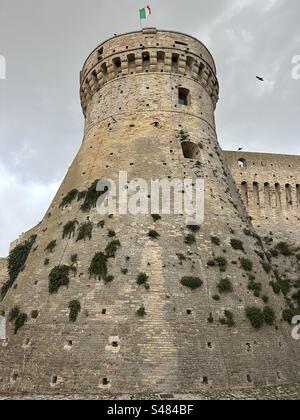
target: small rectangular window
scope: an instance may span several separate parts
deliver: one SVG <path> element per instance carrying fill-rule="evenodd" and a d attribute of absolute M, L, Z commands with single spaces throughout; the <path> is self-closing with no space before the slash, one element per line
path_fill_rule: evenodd
<path fill-rule="evenodd" d="M 189 104 L 189 90 L 184 88 L 179 88 L 179 104 L 181 105 L 188 106 Z"/>

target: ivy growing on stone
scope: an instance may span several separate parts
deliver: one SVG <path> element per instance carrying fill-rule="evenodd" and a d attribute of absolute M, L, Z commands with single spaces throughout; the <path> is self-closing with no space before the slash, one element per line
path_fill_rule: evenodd
<path fill-rule="evenodd" d="M 161 220 L 161 216 L 158 214 L 152 214 L 151 216 L 155 223 L 156 222 L 160 220 Z"/>
<path fill-rule="evenodd" d="M 86 196 L 87 192 L 85 191 L 80 191 L 79 193 L 78 191 L 77 201 L 79 201 L 83 200 Z"/>
<path fill-rule="evenodd" d="M 27 321 L 27 314 L 21 312 L 18 306 L 15 306 L 10 310 L 8 318 L 9 322 L 14 322 L 15 329 L 14 330 L 14 334 L 17 334 L 18 330 L 22 328 L 25 324 Z"/>
<path fill-rule="evenodd" d="M 69 306 L 70 311 L 69 314 L 69 318 L 70 322 L 75 323 L 81 310 L 81 305 L 79 301 L 78 300 L 74 300 L 70 302 L 68 308 Z"/>
<path fill-rule="evenodd" d="M 231 311 L 227 310 L 225 310 L 224 313 L 225 317 L 224 318 L 220 318 L 220 320 L 219 320 L 222 325 L 226 325 L 230 328 L 235 326 L 234 317 L 233 313 Z"/>
<path fill-rule="evenodd" d="M 153 230 L 151 230 L 148 232 L 148 236 L 152 239 L 158 239 L 160 236 L 157 231 Z"/>
<path fill-rule="evenodd" d="M 88 189 L 89 190 L 85 191 L 84 201 L 80 208 L 84 212 L 90 212 L 91 209 L 96 207 L 97 201 L 100 196 L 104 194 L 108 190 L 100 192 L 96 190 L 99 180 L 95 180 Z"/>
<path fill-rule="evenodd" d="M 63 228 L 63 239 L 66 237 L 70 238 L 69 239 L 73 236 L 74 237 L 76 229 L 77 224 L 78 226 L 78 222 L 75 218 L 75 220 L 70 221 L 65 224 Z"/>
<path fill-rule="evenodd" d="M 237 239 L 233 238 L 235 239 L 231 239 L 231 247 L 236 250 L 240 250 L 244 252 L 244 248 L 243 243 L 241 240 Z"/>
<path fill-rule="evenodd" d="M 137 277 L 137 283 L 138 285 L 142 285 L 147 289 L 151 288 L 150 287 L 148 283 L 149 276 L 145 273 L 139 273 Z"/>
<path fill-rule="evenodd" d="M 196 239 L 194 235 L 190 234 L 189 234 L 185 236 L 185 244 L 189 245 L 193 245 L 196 241 Z"/>
<path fill-rule="evenodd" d="M 8 271 L 9 279 L 4 284 L 1 289 L 1 298 L 2 300 L 9 290 L 12 287 L 20 272 L 24 270 L 27 259 L 30 252 L 36 240 L 37 236 L 35 235 L 29 238 L 28 240 L 21 244 L 16 246 L 10 253 L 8 257 Z"/>
<path fill-rule="evenodd" d="M 108 275 L 104 277 L 104 281 L 106 284 L 110 283 L 114 280 L 114 276 L 110 275 Z"/>
<path fill-rule="evenodd" d="M 99 280 L 104 279 L 107 275 L 107 256 L 101 252 L 97 253 L 96 253 L 92 260 L 89 268 L 89 272 L 90 278 L 93 277 L 98 279 Z"/>
<path fill-rule="evenodd" d="M 219 293 L 229 293 L 233 291 L 233 287 L 230 279 L 226 278 L 222 279 L 221 279 L 217 286 Z"/>
<path fill-rule="evenodd" d="M 60 288 L 60 287 L 64 286 L 68 287 L 69 283 L 69 276 L 70 272 L 75 272 L 74 268 L 66 265 L 61 265 L 53 268 L 49 275 L 49 294 L 53 294 L 57 293 Z"/>
<path fill-rule="evenodd" d="M 27 321 L 28 317 L 27 314 L 21 312 L 15 320 L 15 325 L 14 334 L 16 335 L 19 330 L 24 326 Z"/>
<path fill-rule="evenodd" d="M 14 306 L 10 311 L 8 317 L 9 322 L 11 322 L 17 319 L 20 313 L 20 308 L 18 306 Z"/>
<path fill-rule="evenodd" d="M 62 200 L 62 201 L 59 207 L 62 208 L 63 208 L 70 204 L 77 198 L 78 194 L 78 190 L 76 189 L 72 189 Z"/>
<path fill-rule="evenodd" d="M 252 271 L 253 267 L 253 264 L 251 260 L 244 258 L 243 257 L 240 261 L 241 265 L 241 268 L 244 270 L 248 272 Z"/>
<path fill-rule="evenodd" d="M 79 226 L 78 233 L 76 241 L 77 242 L 81 240 L 86 240 L 86 238 L 89 238 L 90 241 L 92 237 L 93 224 L 91 223 L 93 222 L 87 221 L 85 222 L 84 222 Z"/>
<path fill-rule="evenodd" d="M 203 282 L 199 277 L 194 277 L 186 276 L 181 279 L 181 283 L 182 285 L 191 289 L 194 290 L 202 286 Z"/>
<path fill-rule="evenodd" d="M 121 247 L 121 244 L 119 240 L 115 240 L 111 242 L 106 246 L 105 250 L 107 258 L 115 258 L 115 255 L 119 247 Z"/>
<path fill-rule="evenodd" d="M 289 245 L 285 242 L 281 242 L 277 244 L 276 249 L 278 252 L 284 256 L 291 256 L 293 255 L 293 251 L 291 250 Z"/>
<path fill-rule="evenodd" d="M 218 237 L 212 236 L 211 239 L 211 241 L 214 245 L 219 246 L 220 246 L 221 241 L 220 240 Z"/>
<path fill-rule="evenodd" d="M 78 260 L 78 254 L 72 254 L 70 258 L 72 264 L 76 264 Z"/>
<path fill-rule="evenodd" d="M 146 315 L 146 311 L 144 306 L 140 307 L 136 312 L 136 315 L 140 317 L 144 317 Z"/>
<path fill-rule="evenodd" d="M 57 246 L 57 242 L 58 241 L 54 240 L 50 242 L 45 249 L 45 253 L 46 252 L 52 253 L 56 247 Z"/>
<path fill-rule="evenodd" d="M 198 225 L 187 225 L 187 227 L 191 232 L 195 233 L 199 232 L 200 228 L 200 226 Z"/>

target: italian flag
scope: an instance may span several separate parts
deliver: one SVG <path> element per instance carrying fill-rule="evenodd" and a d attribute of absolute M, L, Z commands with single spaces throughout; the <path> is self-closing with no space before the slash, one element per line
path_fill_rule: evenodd
<path fill-rule="evenodd" d="M 150 16 L 152 15 L 152 11 L 150 6 L 148 6 L 139 10 L 140 19 L 143 20 L 141 19 L 146 19 Z"/>

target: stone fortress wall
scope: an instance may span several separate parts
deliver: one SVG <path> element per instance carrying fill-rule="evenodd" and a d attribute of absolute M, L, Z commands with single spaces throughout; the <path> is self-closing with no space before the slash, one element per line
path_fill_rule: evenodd
<path fill-rule="evenodd" d="M 86 120 L 84 137 L 81 147 L 45 216 L 35 231 L 37 238 L 24 267 L 0 304 L 0 310 L 7 315 L 16 304 L 28 317 L 24 326 L 14 335 L 14 325 L 7 322 L 7 339 L 0 348 L 0 393 L 79 393 L 83 394 L 166 393 L 198 392 L 209 389 L 255 388 L 260 386 L 293 384 L 300 381 L 300 361 L 297 344 L 291 338 L 290 326 L 280 320 L 285 303 L 283 296 L 274 294 L 269 283 L 276 280 L 273 274 L 264 270 L 261 259 L 265 257 L 263 245 L 258 240 L 225 157 L 218 143 L 215 127 L 214 112 L 218 95 L 218 85 L 213 59 L 201 42 L 183 34 L 152 29 L 114 37 L 97 47 L 85 63 L 81 75 L 81 101 Z M 198 231 L 192 234 L 182 215 L 172 216 L 163 215 L 156 223 L 150 215 L 101 215 L 92 207 L 84 212 L 82 195 L 62 206 L 62 201 L 72 190 L 85 191 L 99 178 L 117 178 L 120 170 L 127 170 L 129 179 L 142 178 L 149 181 L 155 176 L 159 178 L 204 178 L 206 183 L 205 198 L 205 221 Z M 263 305 L 262 295 L 268 295 L 270 305 L 277 314 L 276 327 L 266 325 L 260 331 L 254 330 L 245 316 L 245 307 L 249 305 Z M 91 262 L 97 252 L 107 253 L 112 240 L 121 241 L 113 257 L 107 257 L 107 271 L 114 279 L 109 283 L 90 274 Z M 49 292 L 49 274 L 62 265 L 70 267 L 75 253 L 78 257 L 69 274 L 69 287 L 62 286 L 54 294 Z M 261 286 L 261 294 L 255 296 L 248 286 L 248 275 L 240 260 L 246 257 L 253 264 L 252 275 Z M 82 308 L 75 323 L 69 321 L 69 303 L 78 299 Z M 217 297 L 219 281 L 225 277 L 231 280 L 233 292 Z M 180 282 L 186 275 L 202 279 L 202 286 L 194 291 Z M 88 222 L 92 227 L 90 238 L 78 239 L 78 229 Z M 71 221 L 77 222 L 73 235 L 63 235 L 64 227 Z M 140 272 L 148 276 L 149 289 L 136 283 Z M 235 322 L 230 328 L 224 322 L 225 310 L 232 313 Z M 243 250 L 231 247 L 231 239 L 243 244 Z M 144 317 L 137 317 L 137 310 L 143 306 L 146 312 Z M 155 230 L 160 236 L 151 240 L 149 230 Z M 49 251 L 46 247 L 54 240 L 57 244 Z"/>
<path fill-rule="evenodd" d="M 236 152 L 226 151 L 224 153 L 227 162 L 249 214 L 252 218 L 254 224 L 259 225 L 299 225 L 300 219 L 300 156 L 262 153 Z"/>
<path fill-rule="evenodd" d="M 4 283 L 7 279 L 7 262 L 6 258 L 0 258 L 0 289 Z"/>

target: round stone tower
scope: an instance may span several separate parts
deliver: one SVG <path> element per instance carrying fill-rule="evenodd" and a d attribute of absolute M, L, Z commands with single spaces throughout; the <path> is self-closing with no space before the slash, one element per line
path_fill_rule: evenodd
<path fill-rule="evenodd" d="M 79 393 L 83 394 L 176 393 L 199 392 L 210 388 L 223 389 L 273 385 L 299 382 L 299 356 L 289 327 L 280 320 L 284 301 L 282 296 L 274 293 L 270 283 L 276 281 L 261 240 L 255 233 L 227 165 L 217 139 L 214 114 L 219 92 L 214 61 L 206 47 L 199 40 L 184 34 L 151 28 L 114 37 L 98 46 L 87 59 L 80 76 L 80 93 L 85 122 L 83 143 L 44 219 L 35 231 L 36 237 L 25 264 L 5 290 L 1 307 L 7 322 L 7 337 L 0 349 L 0 388 L 2 392 Z M 120 170 L 128 172 L 128 181 L 141 178 L 149 182 L 153 179 L 205 179 L 205 219 L 199 227 L 187 227 L 184 215 L 144 215 L 118 214 L 102 216 L 95 209 L 95 181 L 102 179 L 118 180 Z M 266 315 L 259 329 L 252 326 L 244 310 L 254 306 L 262 310 L 267 307 L 275 312 L 276 318 Z M 11 310 L 17 306 L 27 317 L 15 334 L 16 321 Z M 191 288 L 195 280 L 199 287 Z"/>

